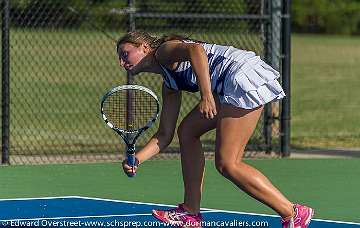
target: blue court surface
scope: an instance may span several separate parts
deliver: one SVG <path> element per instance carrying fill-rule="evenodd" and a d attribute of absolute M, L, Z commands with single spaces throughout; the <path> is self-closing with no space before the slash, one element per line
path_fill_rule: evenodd
<path fill-rule="evenodd" d="M 158 221 L 151 216 L 151 210 L 155 208 L 169 208 L 174 206 L 166 205 L 145 203 L 113 200 L 74 196 L 62 197 L 32 198 L 24 199 L 6 199 L 0 200 L 0 226 L 3 227 L 175 227 L 173 226 L 164 224 Z M 281 227 L 279 216 L 254 214 L 203 208 L 202 211 L 204 218 L 203 227 Z M 360 223 L 352 223 L 314 219 L 309 226 L 311 228 L 341 228 L 360 227 Z"/>

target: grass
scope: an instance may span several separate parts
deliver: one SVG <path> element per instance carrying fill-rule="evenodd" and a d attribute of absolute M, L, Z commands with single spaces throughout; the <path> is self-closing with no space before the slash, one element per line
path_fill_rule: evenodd
<path fill-rule="evenodd" d="M 358 113 L 356 110 L 360 105 L 360 101 L 358 98 L 360 94 L 359 88 L 360 56 L 360 39 L 356 37 L 326 36 L 305 35 L 294 35 L 292 39 L 292 104 L 292 122 L 291 143 L 294 148 L 360 148 L 360 121 Z"/>
<path fill-rule="evenodd" d="M 113 43 L 103 39 L 102 35 L 95 33 L 64 31 L 59 32 L 51 31 L 28 30 L 24 31 L 14 30 L 11 34 L 11 79 L 10 83 L 11 103 L 11 121 L 10 125 L 12 153 L 18 154 L 47 153 L 65 153 L 72 152 L 71 145 L 87 148 L 91 145 L 107 145 L 106 138 L 112 139 L 112 132 L 105 128 L 101 120 L 99 112 L 99 102 L 102 95 L 105 91 L 115 85 L 125 82 L 124 72 L 119 72 L 115 56 Z M 112 144 L 115 151 L 115 139 Z M 100 152 L 95 150 L 90 152 Z"/>
<path fill-rule="evenodd" d="M 91 31 L 57 30 L 25 30 L 17 29 L 11 31 L 11 53 L 10 57 L 11 67 L 10 71 L 11 115 L 10 121 L 11 149 L 11 154 L 64 154 L 84 151 L 93 153 L 114 152 L 125 149 L 121 139 L 105 125 L 100 116 L 99 109 L 100 100 L 104 92 L 117 85 L 126 83 L 126 72 L 119 67 L 116 54 L 114 50 L 114 43 L 100 33 Z M 153 90 L 159 97 L 162 81 L 161 77 L 150 74 L 141 74 L 141 78 L 137 76 L 136 83 L 143 84 Z M 183 106 L 180 114 L 179 123 L 198 101 L 198 96 L 184 93 Z M 224 37 L 218 34 L 203 34 L 192 38 L 203 39 L 208 38 L 213 41 L 221 43 Z M 137 146 L 142 146 L 153 133 L 158 128 L 154 127 L 145 132 L 145 136 L 140 138 Z M 260 40 L 251 35 L 247 35 L 252 41 L 248 45 L 260 52 Z M 261 139 L 261 124 L 253 140 L 257 142 Z M 204 136 L 204 140 L 214 140 L 214 131 Z M 234 40 L 238 34 L 229 34 L 226 38 Z M 170 147 L 178 147 L 177 136 Z M 109 32 L 111 36 L 116 37 L 122 35 Z"/>
<path fill-rule="evenodd" d="M 59 31 L 37 30 L 11 30 L 10 88 L 11 116 L 10 122 L 11 148 L 13 154 L 39 154 L 70 153 L 82 151 L 97 153 L 102 152 L 115 152 L 125 149 L 116 134 L 106 127 L 99 115 L 99 102 L 104 92 L 112 87 L 126 82 L 126 73 L 119 68 L 114 50 L 114 43 L 98 32 L 63 30 Z M 356 109 L 360 104 L 357 90 L 360 54 L 360 42 L 359 38 L 330 36 L 294 35 L 292 41 L 292 129 L 291 140 L 293 148 L 337 148 L 342 147 L 349 148 L 360 147 L 360 138 L 359 120 Z M 191 37 L 221 43 L 227 40 L 236 46 L 243 46 L 246 40 L 250 41 L 245 48 L 254 49 L 261 54 L 261 41 L 253 36 L 244 34 L 240 40 L 237 34 L 200 34 Z M 135 81 L 152 89 L 160 96 L 161 77 L 150 74 L 144 74 Z M 198 101 L 198 97 L 185 93 L 179 122 Z M 252 140 L 252 144 L 263 144 L 261 121 Z M 156 131 L 156 126 L 147 132 L 139 144 L 143 144 Z M 202 137 L 206 141 L 214 139 L 214 131 Z M 176 148 L 178 143 L 176 136 L 171 146 Z M 122 34 L 110 33 L 114 38 Z"/>

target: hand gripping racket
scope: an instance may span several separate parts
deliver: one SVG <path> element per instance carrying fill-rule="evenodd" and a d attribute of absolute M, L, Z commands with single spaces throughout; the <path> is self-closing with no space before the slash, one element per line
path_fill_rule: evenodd
<path fill-rule="evenodd" d="M 133 167 L 138 165 L 135 156 L 135 145 L 136 141 L 140 135 L 154 123 L 158 116 L 159 110 L 159 102 L 157 96 L 150 89 L 137 85 L 121 85 L 112 89 L 104 95 L 101 101 L 101 113 L 104 120 L 107 125 L 122 137 L 127 147 L 126 153 L 127 157 L 127 164 Z M 132 177 L 136 175 L 135 173 L 131 173 L 127 176 Z"/>

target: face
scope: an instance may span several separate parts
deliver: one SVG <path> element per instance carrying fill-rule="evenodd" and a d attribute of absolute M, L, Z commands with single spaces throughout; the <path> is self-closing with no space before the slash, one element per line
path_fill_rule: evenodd
<path fill-rule="evenodd" d="M 136 65 L 146 56 L 148 52 L 146 47 L 147 46 L 143 44 L 138 47 L 137 48 L 134 44 L 128 43 L 124 43 L 119 46 L 119 54 L 118 52 L 119 58 L 119 64 L 127 70 L 127 71 L 130 70 Z"/>

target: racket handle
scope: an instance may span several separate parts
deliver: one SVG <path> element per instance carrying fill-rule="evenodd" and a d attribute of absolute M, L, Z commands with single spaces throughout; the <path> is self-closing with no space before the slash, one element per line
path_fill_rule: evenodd
<path fill-rule="evenodd" d="M 136 164 L 136 159 L 135 154 L 132 154 L 128 153 L 127 156 L 127 164 L 130 166 L 134 167 Z M 129 177 L 133 177 L 137 174 L 134 172 L 132 173 L 127 173 L 127 176 Z"/>

